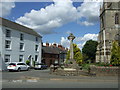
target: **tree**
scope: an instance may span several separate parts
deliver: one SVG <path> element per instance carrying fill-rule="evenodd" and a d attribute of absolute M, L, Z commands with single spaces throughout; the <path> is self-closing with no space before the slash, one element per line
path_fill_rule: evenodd
<path fill-rule="evenodd" d="M 91 63 L 94 63 L 95 62 L 95 58 L 97 49 L 98 42 L 97 41 L 89 40 L 85 43 L 85 44 L 82 49 L 83 58 L 84 62 L 88 62 L 86 61 L 91 60 Z"/>
<path fill-rule="evenodd" d="M 113 41 L 112 45 L 111 54 L 111 62 L 110 63 L 116 66 L 120 65 L 120 46 L 119 46 L 117 41 Z"/>
<path fill-rule="evenodd" d="M 82 55 L 81 50 L 76 46 L 78 45 L 74 44 L 73 45 L 74 58 L 75 59 L 77 64 L 81 64 L 82 62 Z M 67 62 L 70 58 L 70 49 L 67 53 L 66 60 L 67 58 Z"/>

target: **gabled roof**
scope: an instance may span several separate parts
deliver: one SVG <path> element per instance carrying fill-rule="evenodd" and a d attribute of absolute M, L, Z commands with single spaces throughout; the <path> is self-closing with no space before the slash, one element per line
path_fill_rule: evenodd
<path fill-rule="evenodd" d="M 11 28 L 18 31 L 30 34 L 38 37 L 43 37 L 41 36 L 35 31 L 34 30 L 19 24 L 8 20 L 0 17 L 0 25 L 10 28 Z"/>
<path fill-rule="evenodd" d="M 63 50 L 57 47 L 55 47 L 49 46 L 51 47 L 46 46 L 42 46 L 42 52 L 44 53 L 55 54 L 66 53 L 66 50 Z"/>

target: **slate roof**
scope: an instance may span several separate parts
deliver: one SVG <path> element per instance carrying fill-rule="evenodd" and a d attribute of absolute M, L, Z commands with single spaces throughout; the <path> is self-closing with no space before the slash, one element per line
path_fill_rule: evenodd
<path fill-rule="evenodd" d="M 41 37 L 43 36 L 41 36 L 35 31 L 34 30 L 19 24 L 8 20 L 0 17 L 0 25 L 10 28 L 11 28 L 18 31 L 30 34 L 35 36 L 43 38 Z"/>
<path fill-rule="evenodd" d="M 48 46 L 43 46 L 42 49 L 43 54 L 44 53 L 55 54 L 66 53 L 68 51 L 64 50 L 63 50 L 57 47 L 51 47 L 53 46 L 47 47 Z"/>

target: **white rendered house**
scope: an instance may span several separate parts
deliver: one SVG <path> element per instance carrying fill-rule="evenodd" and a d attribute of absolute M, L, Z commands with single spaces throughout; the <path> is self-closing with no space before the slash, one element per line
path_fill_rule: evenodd
<path fill-rule="evenodd" d="M 26 62 L 26 60 L 30 60 L 31 64 L 31 66 L 33 61 L 40 62 L 41 62 L 41 49 L 42 45 L 41 47 L 42 38 L 39 34 L 32 29 L 26 27 L 11 21 L 1 18 L 0 19 L 0 47 L 0 51 L 1 57 L 5 63 L 14 62 Z"/>

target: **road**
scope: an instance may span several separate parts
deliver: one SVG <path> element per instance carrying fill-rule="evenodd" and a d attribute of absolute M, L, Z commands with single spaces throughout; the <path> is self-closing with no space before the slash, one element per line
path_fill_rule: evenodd
<path fill-rule="evenodd" d="M 83 76 L 79 75 L 81 76 L 66 76 L 52 75 L 49 73 L 49 69 L 47 70 L 33 70 L 18 72 L 3 72 L 2 75 L 2 87 L 5 88 L 118 88 L 118 77 L 110 76 L 99 77 Z"/>

